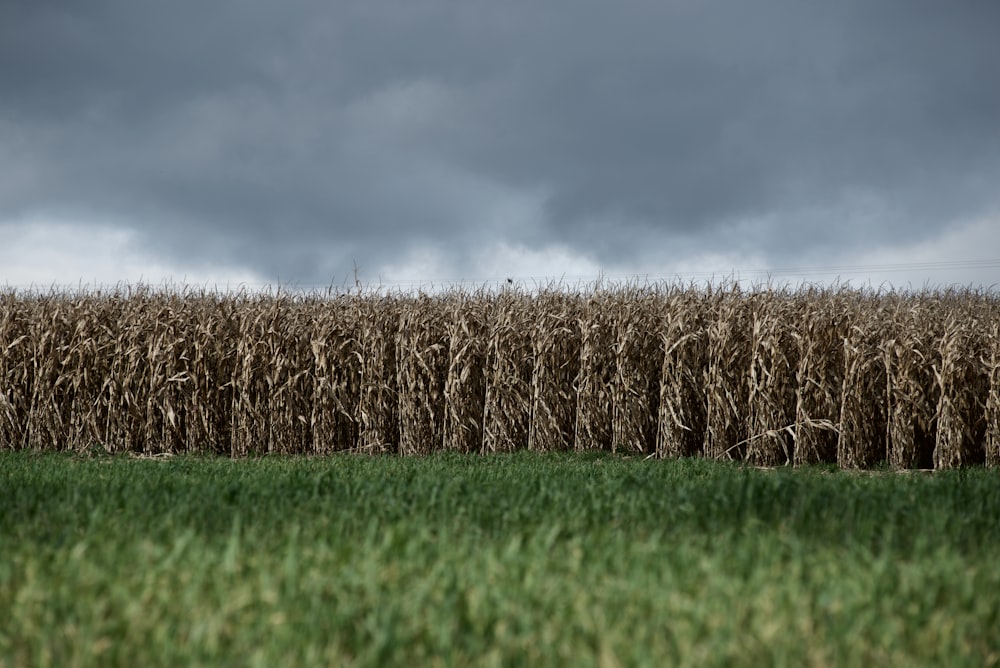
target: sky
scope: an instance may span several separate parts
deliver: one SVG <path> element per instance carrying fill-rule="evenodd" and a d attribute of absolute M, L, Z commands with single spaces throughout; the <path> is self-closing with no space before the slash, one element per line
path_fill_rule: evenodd
<path fill-rule="evenodd" d="M 93 286 L 134 282 L 220 287 L 273 285 L 418 287 L 515 281 L 674 280 L 830 281 L 908 287 L 1000 284 L 1000 4 L 994 0 L 616 0 L 217 0 L 5 0 L 0 3 L 0 287 Z"/>

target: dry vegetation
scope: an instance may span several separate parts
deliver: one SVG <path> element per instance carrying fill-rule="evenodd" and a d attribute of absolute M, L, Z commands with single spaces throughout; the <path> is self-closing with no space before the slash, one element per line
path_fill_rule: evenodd
<path fill-rule="evenodd" d="M 207 451 L 227 454 L 360 452 L 418 454 L 444 449 L 466 452 L 595 449 L 668 457 L 706 456 L 767 466 L 835 462 L 844 467 L 938 468 L 1000 463 L 1000 295 L 983 291 L 878 292 L 840 288 L 746 290 L 729 284 L 703 287 L 669 285 L 600 287 L 577 292 L 555 287 L 531 293 L 510 287 L 498 292 L 455 290 L 441 294 L 220 294 L 190 291 L 179 294 L 139 287 L 100 293 L 0 294 L 0 446 L 12 449 L 106 450 L 148 453 Z"/>

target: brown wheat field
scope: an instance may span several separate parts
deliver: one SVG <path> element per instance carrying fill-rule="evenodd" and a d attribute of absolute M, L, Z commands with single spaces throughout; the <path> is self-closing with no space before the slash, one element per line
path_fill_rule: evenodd
<path fill-rule="evenodd" d="M 598 450 L 657 457 L 701 456 L 763 466 L 835 463 L 845 468 L 941 468 L 1000 463 L 1000 295 L 986 290 L 885 291 L 848 288 L 745 288 L 733 283 L 715 286 L 665 284 L 542 288 L 454 289 L 432 294 L 366 292 L 284 293 L 222 293 L 129 286 L 91 293 L 0 291 L 0 448 L 124 452 L 148 454 L 202 452 L 243 457 L 270 453 L 323 454 L 338 452 L 424 454 L 437 451 Z"/>

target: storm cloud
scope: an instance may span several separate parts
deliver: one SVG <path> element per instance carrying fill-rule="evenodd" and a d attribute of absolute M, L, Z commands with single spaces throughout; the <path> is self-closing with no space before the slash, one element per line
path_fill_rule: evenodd
<path fill-rule="evenodd" d="M 652 2 L 427 0 L 176 2 L 17 0 L 0 4 L 0 232 L 21 255 L 38 249 L 23 228 L 45 224 L 82 240 L 99 229 L 122 235 L 122 247 L 168 267 L 225 269 L 266 280 L 323 284 L 343 280 L 358 264 L 363 278 L 472 279 L 513 274 L 551 275 L 574 267 L 628 273 L 680 271 L 690 258 L 745 258 L 768 267 L 850 264 L 860 257 L 908 257 L 909 249 L 935 247 L 971 226 L 995 241 L 1000 217 L 1000 4 L 991 1 L 863 0 L 829 3 L 796 0 Z M 991 257 L 978 240 L 957 253 Z"/>

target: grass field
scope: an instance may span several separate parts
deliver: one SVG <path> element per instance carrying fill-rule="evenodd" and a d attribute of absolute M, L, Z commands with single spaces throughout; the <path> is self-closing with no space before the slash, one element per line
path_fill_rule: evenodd
<path fill-rule="evenodd" d="M 830 467 L 762 470 L 706 460 L 646 460 L 601 454 L 518 453 L 485 456 L 365 457 L 222 459 L 184 456 L 162 459 L 0 453 L 0 661 L 4 666 L 225 665 L 691 665 L 998 665 L 1000 658 L 1000 471 L 977 468 L 926 473 L 842 472 Z"/>

